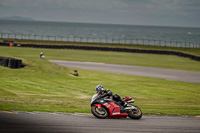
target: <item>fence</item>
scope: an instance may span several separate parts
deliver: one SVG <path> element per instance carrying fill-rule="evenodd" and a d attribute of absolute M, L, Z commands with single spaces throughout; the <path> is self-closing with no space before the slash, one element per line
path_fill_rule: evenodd
<path fill-rule="evenodd" d="M 140 45 L 159 46 L 163 46 L 174 47 L 193 48 L 200 48 L 200 43 L 189 42 L 171 41 L 156 40 L 146 39 L 118 39 L 104 38 L 86 37 L 75 37 L 57 36 L 53 36 L 37 35 L 23 34 L 5 33 L 0 33 L 0 38 L 3 39 L 22 39 L 29 40 L 48 41 L 60 41 L 80 43 L 95 43 L 118 44 L 123 44 L 136 45 Z"/>

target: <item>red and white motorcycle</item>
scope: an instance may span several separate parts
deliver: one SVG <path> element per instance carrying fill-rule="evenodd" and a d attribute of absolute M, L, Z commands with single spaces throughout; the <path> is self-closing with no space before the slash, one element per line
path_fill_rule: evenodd
<path fill-rule="evenodd" d="M 108 98 L 109 97 L 100 98 L 99 99 L 97 94 L 94 94 L 91 101 L 91 111 L 94 116 L 101 119 L 110 118 L 126 118 L 127 116 L 132 119 L 140 119 L 142 116 L 142 112 L 140 108 L 134 105 L 129 104 L 134 102 L 133 98 L 128 96 L 126 97 L 122 99 L 128 103 L 125 107 L 120 104 L 122 103 L 112 100 L 112 97 Z"/>

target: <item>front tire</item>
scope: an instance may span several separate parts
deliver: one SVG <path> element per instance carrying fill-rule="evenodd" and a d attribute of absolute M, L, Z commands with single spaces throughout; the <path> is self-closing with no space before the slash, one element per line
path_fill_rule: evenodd
<path fill-rule="evenodd" d="M 136 109 L 131 111 L 131 112 L 128 113 L 128 117 L 132 119 L 140 119 L 142 116 L 142 112 L 140 108 L 136 106 L 135 107 Z"/>
<path fill-rule="evenodd" d="M 108 113 L 107 109 L 103 106 L 102 105 L 100 109 L 99 110 L 97 106 L 92 105 L 91 110 L 92 114 L 96 117 L 100 119 L 104 119 L 108 117 L 109 114 Z"/>

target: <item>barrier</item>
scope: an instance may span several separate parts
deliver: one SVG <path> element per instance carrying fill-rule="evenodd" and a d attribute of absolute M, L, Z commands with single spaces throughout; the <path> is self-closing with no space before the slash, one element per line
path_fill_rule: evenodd
<path fill-rule="evenodd" d="M 139 53 L 144 53 L 155 54 L 172 55 L 188 58 L 189 58 L 196 61 L 200 61 L 200 56 L 198 56 L 186 53 L 174 51 L 162 50 L 154 50 L 138 49 L 125 48 L 109 47 L 92 46 L 84 46 L 68 45 L 44 45 L 28 44 L 21 44 L 20 47 L 24 47 L 41 48 L 58 49 L 74 49 L 89 50 L 106 51 L 124 52 Z M 9 46 L 9 44 L 7 43 L 1 43 L 0 41 L 0 46 Z M 14 44 L 13 46 L 18 46 Z"/>
<path fill-rule="evenodd" d="M 188 42 L 176 41 L 162 40 L 148 39 L 130 38 L 131 39 L 123 38 L 119 39 L 115 38 L 101 38 L 91 37 L 87 37 L 63 36 L 55 36 L 35 35 L 25 34 L 7 33 L 0 33 L 0 38 L 2 39 L 12 39 L 23 40 L 42 41 L 50 41 L 61 42 L 65 42 L 72 43 L 70 42 L 77 43 L 89 43 L 108 44 L 118 44 L 137 45 L 142 45 L 155 46 L 166 47 L 166 46 L 171 47 L 175 47 L 192 48 L 200 48 L 200 43 L 198 42 Z M 6 43 L 7 40 L 5 40 Z"/>
<path fill-rule="evenodd" d="M 12 69 L 18 68 L 22 68 L 23 67 L 22 60 L 17 59 L 9 57 L 2 57 L 1 55 L 0 60 L 0 65 L 5 67 L 14 68 Z"/>

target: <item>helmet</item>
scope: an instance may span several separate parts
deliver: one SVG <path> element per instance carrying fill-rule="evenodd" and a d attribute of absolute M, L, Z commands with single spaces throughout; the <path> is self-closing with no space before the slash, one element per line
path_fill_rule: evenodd
<path fill-rule="evenodd" d="M 95 89 L 95 90 L 98 95 L 103 91 L 104 91 L 104 87 L 101 85 L 97 85 Z"/>

